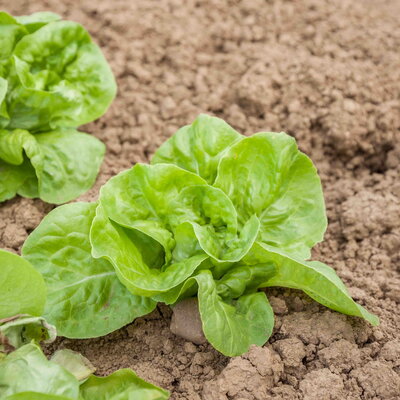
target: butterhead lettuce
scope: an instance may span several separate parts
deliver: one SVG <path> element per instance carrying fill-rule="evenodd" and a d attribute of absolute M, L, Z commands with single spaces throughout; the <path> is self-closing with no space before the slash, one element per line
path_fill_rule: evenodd
<path fill-rule="evenodd" d="M 101 51 L 81 25 L 71 21 L 64 21 L 56 14 L 45 12 L 15 18 L 4 12 L 0 13 L 0 202 L 19 194 L 26 197 L 39 197 L 48 202 L 58 204 L 72 200 L 90 188 L 96 178 L 104 153 L 104 145 L 92 136 L 79 132 L 76 128 L 80 125 L 93 121 L 102 115 L 111 103 L 116 93 L 116 84 L 111 70 Z"/>
<path fill-rule="evenodd" d="M 339 312 L 363 318 L 376 326 L 378 319 L 352 300 L 343 284 L 333 269 L 320 262 L 310 260 L 311 248 L 323 238 L 327 223 L 321 182 L 312 161 L 298 149 L 294 139 L 285 133 L 263 132 L 247 137 L 241 135 L 220 119 L 201 114 L 191 125 L 183 127 L 156 151 L 150 165 L 138 164 L 110 179 L 101 189 L 98 202 L 91 205 L 94 211 L 80 222 L 59 223 L 50 215 L 28 239 L 23 249 L 24 256 L 40 270 L 61 271 L 65 263 L 43 255 L 69 241 L 68 237 L 82 231 L 81 224 L 90 225 L 87 231 L 91 254 L 80 267 L 89 271 L 94 260 L 108 262 L 113 268 L 119 280 L 133 296 L 173 304 L 188 297 L 197 296 L 205 336 L 214 347 L 225 355 L 234 356 L 246 352 L 251 344 L 263 345 L 271 335 L 274 322 L 272 309 L 262 288 L 277 286 L 299 289 L 323 305 Z M 58 208 L 58 215 L 70 215 L 75 205 L 66 205 Z M 56 325 L 66 317 L 63 312 L 49 320 Z M 54 272 L 46 281 L 48 286 L 54 286 L 53 278 L 62 274 Z"/>

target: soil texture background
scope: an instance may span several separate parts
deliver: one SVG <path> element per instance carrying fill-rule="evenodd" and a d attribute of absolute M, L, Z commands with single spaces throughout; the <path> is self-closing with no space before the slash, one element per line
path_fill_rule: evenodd
<path fill-rule="evenodd" d="M 59 339 L 54 347 L 65 347 L 80 351 L 92 361 L 100 375 L 130 366 L 142 377 L 171 391 L 173 400 L 293 400 L 297 399 L 318 400 L 400 399 L 400 393 L 400 64 L 400 0 L 306 0 L 302 1 L 264 0 L 95 0 L 28 0 L 0 0 L 0 8 L 17 15 L 46 10 L 53 11 L 85 25 L 106 54 L 119 83 L 119 95 L 104 118 L 81 129 L 93 134 L 106 143 L 107 153 L 96 186 L 79 200 L 95 200 L 99 186 L 112 176 L 138 162 L 147 162 L 157 147 L 180 127 L 191 122 L 201 111 L 220 116 L 242 133 L 248 134 L 260 131 L 285 131 L 296 138 L 300 148 L 312 158 L 322 178 L 329 222 L 324 242 L 316 247 L 313 257 L 334 267 L 347 286 L 355 300 L 380 317 L 381 325 L 375 329 L 358 319 L 338 314 L 318 305 L 300 292 L 268 288 L 267 293 L 276 314 L 276 325 L 273 336 L 263 348 L 254 347 L 242 357 L 227 359 L 207 345 L 195 345 L 173 335 L 169 329 L 171 310 L 163 305 L 150 315 L 104 338 L 77 341 Z M 18 253 L 24 240 L 52 207 L 38 200 L 16 198 L 0 205 L 0 246 Z"/>

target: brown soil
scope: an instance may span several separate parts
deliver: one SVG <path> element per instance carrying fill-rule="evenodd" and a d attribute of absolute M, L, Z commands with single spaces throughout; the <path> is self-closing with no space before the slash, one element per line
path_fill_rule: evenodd
<path fill-rule="evenodd" d="M 299 292 L 274 289 L 266 291 L 276 312 L 276 327 L 273 337 L 264 348 L 253 348 L 244 356 L 231 359 L 221 356 L 208 345 L 195 345 L 173 335 L 168 328 L 172 311 L 162 305 L 150 315 L 104 338 L 82 341 L 59 340 L 56 345 L 79 350 L 96 365 L 101 375 L 123 367 L 132 367 L 143 377 L 172 391 L 172 399 L 238 400 L 285 399 L 400 399 L 400 223 L 400 22 L 400 2 L 396 0 L 308 0 L 296 2 L 279 0 L 146 0 L 48 1 L 0 0 L 0 7 L 18 15 L 47 9 L 84 24 L 104 50 L 118 79 L 119 95 L 107 115 L 85 129 L 106 142 L 108 150 L 97 185 L 81 199 L 94 199 L 98 189 L 109 177 L 139 161 L 147 161 L 159 144 L 179 127 L 192 121 L 199 112 L 206 112 L 221 116 L 241 132 L 250 133 L 261 130 L 283 130 L 295 136 L 301 148 L 310 155 L 318 167 L 322 178 L 330 223 L 325 242 L 316 248 L 315 257 L 333 266 L 348 286 L 355 299 L 381 318 L 381 326 L 377 328 L 318 306 Z M 0 246 L 17 251 L 28 234 L 51 207 L 39 201 L 18 198 L 0 205 Z"/>

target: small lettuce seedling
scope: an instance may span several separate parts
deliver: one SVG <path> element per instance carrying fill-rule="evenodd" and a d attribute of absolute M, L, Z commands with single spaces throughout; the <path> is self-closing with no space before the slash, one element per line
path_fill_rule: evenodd
<path fill-rule="evenodd" d="M 93 121 L 102 115 L 111 103 L 116 93 L 116 86 L 112 72 L 100 50 L 83 27 L 73 21 L 62 21 L 58 15 L 47 12 L 18 17 L 13 17 L 5 12 L 0 12 L 0 195 L 0 202 L 19 194 L 26 197 L 39 197 L 45 201 L 58 204 L 74 199 L 91 187 L 97 175 L 105 150 L 104 145 L 94 137 L 76 130 L 77 126 Z"/>
<path fill-rule="evenodd" d="M 108 276 L 118 279 L 132 293 L 138 315 L 142 315 L 147 307 L 152 308 L 157 301 L 172 304 L 189 297 L 197 296 L 205 336 L 216 349 L 228 356 L 240 355 L 248 350 L 251 344 L 263 345 L 271 335 L 274 322 L 273 311 L 262 288 L 278 286 L 302 290 L 312 298 L 325 306 L 342 313 L 363 318 L 376 326 L 379 319 L 354 302 L 334 270 L 321 262 L 309 261 L 311 248 L 322 239 L 327 225 L 321 182 L 312 161 L 298 149 L 295 140 L 284 133 L 264 132 L 244 137 L 219 118 L 200 115 L 193 124 L 182 128 L 157 150 L 150 165 L 138 164 L 110 179 L 101 189 L 98 202 L 65 205 L 50 213 L 30 236 L 23 248 L 23 254 L 43 274 L 50 291 L 55 294 L 45 315 L 67 336 L 76 337 L 80 327 L 74 325 L 75 320 L 83 321 L 82 310 L 88 310 L 85 316 L 89 321 L 96 320 L 92 299 L 93 293 L 87 286 Z M 122 303 L 129 296 L 119 297 L 107 289 L 108 305 Z M 70 296 L 71 286 L 77 294 L 75 298 Z M 96 331 L 105 322 L 98 319 Z M 97 288 L 96 295 L 104 295 Z"/>

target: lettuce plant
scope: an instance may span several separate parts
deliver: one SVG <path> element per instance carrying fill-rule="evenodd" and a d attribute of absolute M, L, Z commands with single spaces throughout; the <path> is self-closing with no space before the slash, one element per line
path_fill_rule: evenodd
<path fill-rule="evenodd" d="M 97 175 L 105 150 L 104 145 L 93 136 L 77 131 L 76 127 L 94 120 L 104 113 L 115 96 L 116 87 L 112 72 L 100 50 L 92 41 L 87 31 L 80 25 L 71 21 L 62 21 L 58 15 L 46 12 L 19 17 L 13 17 L 5 12 L 0 13 L 0 201 L 8 200 L 17 194 L 28 197 L 39 197 L 45 201 L 58 204 L 74 199 L 91 187 Z"/>
<path fill-rule="evenodd" d="M 92 375 L 93 369 L 87 365 L 87 360 L 78 354 L 67 350 L 61 350 L 62 354 L 56 354 L 49 362 L 38 346 L 34 344 L 27 344 L 0 360 L 0 398 L 6 400 L 116 400 L 126 399 L 145 400 L 166 400 L 170 397 L 168 392 L 141 379 L 131 369 L 123 369 L 103 378 Z"/>
<path fill-rule="evenodd" d="M 376 326 L 379 319 L 354 302 L 333 269 L 318 261 L 309 261 L 311 248 L 322 239 L 327 223 L 321 183 L 316 169 L 309 158 L 297 149 L 295 140 L 284 133 L 264 132 L 244 137 L 219 118 L 200 115 L 193 124 L 182 128 L 156 151 L 150 165 L 138 164 L 110 179 L 101 189 L 98 202 L 65 205 L 50 213 L 28 239 L 23 248 L 23 255 L 43 274 L 50 292 L 47 316 L 66 336 L 75 337 L 83 335 L 74 321 L 95 320 L 92 285 L 106 277 L 122 283 L 130 292 L 138 315 L 142 315 L 158 301 L 173 304 L 187 297 L 197 296 L 205 336 L 214 347 L 225 355 L 234 356 L 246 352 L 251 344 L 263 345 L 271 335 L 274 322 L 272 309 L 262 288 L 277 286 L 299 289 L 323 305 L 340 312 L 365 319 Z M 124 298 L 105 290 L 110 296 L 106 304 L 124 304 Z M 102 333 L 100 326 L 105 321 L 98 320 L 98 325 L 90 334 Z M 103 294 L 97 289 L 96 296 Z"/>

